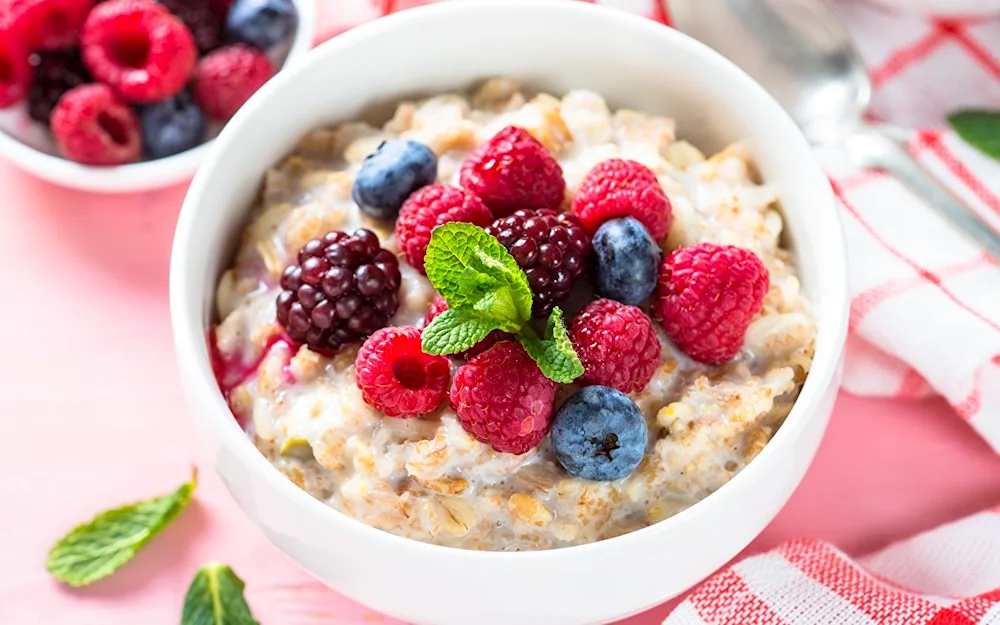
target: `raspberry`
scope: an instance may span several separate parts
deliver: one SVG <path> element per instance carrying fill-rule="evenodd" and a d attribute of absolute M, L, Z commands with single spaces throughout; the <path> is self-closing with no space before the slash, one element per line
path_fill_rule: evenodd
<path fill-rule="evenodd" d="M 565 194 L 565 184 L 561 168 L 558 163 L 540 143 L 524 129 L 508 125 L 490 140 L 476 148 L 462 166 L 460 173 L 460 184 L 480 197 L 496 217 L 504 217 L 521 208 L 544 208 L 559 209 Z"/>
<path fill-rule="evenodd" d="M 590 303 L 575 317 L 569 334 L 585 371 L 581 381 L 586 384 L 612 387 L 624 393 L 630 393 L 642 390 L 652 377 L 661 360 L 661 347 L 650 319 L 638 308 L 607 299 L 601 299 Z"/>
<path fill-rule="evenodd" d="M 141 151 L 141 135 L 137 118 L 131 108 L 106 84 L 89 84 L 74 88 L 64 95 L 52 113 L 51 126 L 55 140 L 64 156 L 77 162 L 93 165 L 116 165 L 138 161 Z"/>
<path fill-rule="evenodd" d="M 638 162 L 620 159 L 609 159 L 598 164 L 586 175 L 572 203 L 572 210 L 580 219 L 589 234 L 593 235 L 604 222 L 617 217 L 632 216 L 643 224 L 658 244 L 667 236 L 671 221 L 671 206 L 654 173 Z"/>
<path fill-rule="evenodd" d="M 73 45 L 79 36 L 79 32 L 94 4 L 94 0 L 7 0 L 4 4 L 11 28 L 22 40 L 29 49 L 55 50 Z"/>
<path fill-rule="evenodd" d="M 265 83 L 274 75 L 274 68 L 264 53 L 242 44 L 236 44 L 215 50 L 201 59 L 194 70 L 193 87 L 195 100 L 211 119 L 219 121 L 226 121 Z"/>
<path fill-rule="evenodd" d="M 5 108 L 22 100 L 27 92 L 32 79 L 32 71 L 29 61 L 29 55 L 19 39 L 11 31 L 3 30 L 0 25 L 0 108 Z"/>
<path fill-rule="evenodd" d="M 537 446 L 549 431 L 558 384 L 543 375 L 535 363 L 517 342 L 501 341 L 457 370 L 449 396 L 462 426 L 477 439 L 492 446 L 498 452 L 522 454 Z"/>
<path fill-rule="evenodd" d="M 155 0 L 181 20 L 191 33 L 199 51 L 205 53 L 217 47 L 220 41 L 222 30 L 222 21 L 219 16 L 205 0 Z"/>
<path fill-rule="evenodd" d="M 493 218 L 491 213 L 477 196 L 463 189 L 446 185 L 432 185 L 421 188 L 411 195 L 403 204 L 395 227 L 398 246 L 405 256 L 408 263 L 424 274 L 424 258 L 433 228 L 448 222 L 468 222 L 484 228 L 490 224 Z"/>
<path fill-rule="evenodd" d="M 524 271 L 534 294 L 533 311 L 534 316 L 545 316 L 559 303 L 568 298 L 575 282 L 585 271 L 591 247 L 590 240 L 577 217 L 569 213 L 559 213 L 546 209 L 533 210 L 519 210 L 507 217 L 497 220 L 485 230 L 498 239 Z"/>
<path fill-rule="evenodd" d="M 64 94 L 75 87 L 91 82 L 92 78 L 84 65 L 78 49 L 42 52 L 32 57 L 35 74 L 28 91 L 28 110 L 31 118 L 48 126 L 52 112 Z"/>
<path fill-rule="evenodd" d="M 401 281 L 397 258 L 393 253 L 381 248 L 378 237 L 368 229 L 358 229 L 350 235 L 339 231 L 328 232 L 323 238 L 310 240 L 300 251 L 296 263 L 286 268 L 280 281 L 283 290 L 277 298 L 277 318 L 293 340 L 320 354 L 331 356 L 348 344 L 360 341 L 386 325 L 398 308 L 398 291 Z"/>
<path fill-rule="evenodd" d="M 359 351 L 356 360 L 356 382 L 365 402 L 390 417 L 412 418 L 431 412 L 447 399 L 450 374 L 450 362 L 446 357 L 429 355 L 423 352 L 421 346 L 421 331 L 413 327 L 386 327 L 377 331 L 368 338 Z"/>
<path fill-rule="evenodd" d="M 736 247 L 703 243 L 675 250 L 661 264 L 659 282 L 652 306 L 653 312 L 677 347 L 695 360 L 709 364 L 720 364 L 732 359 L 742 347 L 747 329 L 754 316 L 760 312 L 769 287 L 769 272 L 761 260 L 751 251 Z"/>
<path fill-rule="evenodd" d="M 470 359 L 485 351 L 498 342 L 509 338 L 508 334 L 498 330 L 496 330 L 487 335 L 484 339 L 469 349 L 456 355 L 461 358 Z M 433 319 L 447 310 L 448 310 L 448 303 L 443 298 L 435 294 L 424 320 L 424 327 L 430 324 Z"/>
<path fill-rule="evenodd" d="M 107 0 L 94 8 L 84 24 L 81 42 L 84 62 L 92 74 L 99 80 L 113 87 L 123 96 L 131 101 L 143 103 L 154 102 L 171 96 L 183 89 L 191 75 L 197 56 L 197 50 L 191 34 L 181 21 L 152 0 Z"/>

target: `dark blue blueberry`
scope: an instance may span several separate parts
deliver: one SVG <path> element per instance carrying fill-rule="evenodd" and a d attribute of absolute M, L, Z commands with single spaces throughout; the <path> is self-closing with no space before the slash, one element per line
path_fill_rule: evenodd
<path fill-rule="evenodd" d="M 235 0 L 229 11 L 225 26 L 225 33 L 230 41 L 245 43 L 264 51 L 291 38 L 297 22 L 297 12 L 292 0 Z"/>
<path fill-rule="evenodd" d="M 641 222 L 630 216 L 611 220 L 603 224 L 594 235 L 593 244 L 596 260 L 597 291 L 601 296 L 616 300 L 627 305 L 637 306 L 651 295 L 656 286 L 661 253 L 656 243 Z"/>
<path fill-rule="evenodd" d="M 553 420 L 550 437 L 556 457 L 570 475 L 588 480 L 611 481 L 625 478 L 635 470 L 642 460 L 646 449 L 648 434 L 646 420 L 635 403 L 620 391 L 604 386 L 589 386 L 578 391 L 564 403 Z"/>
<path fill-rule="evenodd" d="M 195 104 L 188 92 L 182 92 L 172 98 L 141 108 L 139 118 L 145 155 L 149 158 L 154 159 L 170 156 L 194 148 L 203 142 L 207 123 L 205 113 Z"/>
<path fill-rule="evenodd" d="M 364 159 L 355 179 L 352 194 L 354 200 L 365 214 L 376 219 L 394 219 L 405 200 L 415 191 L 434 182 L 437 176 L 437 157 L 426 145 L 411 140 L 395 140 L 382 143 L 375 152 Z"/>

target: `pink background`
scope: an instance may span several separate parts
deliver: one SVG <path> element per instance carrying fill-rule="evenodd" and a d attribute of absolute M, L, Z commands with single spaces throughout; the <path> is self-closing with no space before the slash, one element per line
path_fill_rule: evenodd
<path fill-rule="evenodd" d="M 393 623 L 322 588 L 270 545 L 238 510 L 213 472 L 205 469 L 195 501 L 181 518 L 113 577 L 75 591 L 51 581 L 43 567 L 48 547 L 67 530 L 104 508 L 173 490 L 203 458 L 177 382 L 167 309 L 169 241 L 184 188 L 112 198 L 55 188 L 0 164 L 4 219 L 0 228 L 0 292 L 7 293 L 3 315 L 5 338 L 0 370 L 0 411 L 7 444 L 0 458 L 0 498 L 3 508 L 0 536 L 0 622 L 21 625 L 164 625 L 177 623 L 183 596 L 194 571 L 211 558 L 228 563 L 247 581 L 247 597 L 263 625 Z M 843 395 L 814 466 L 791 502 L 750 549 L 756 552 L 796 536 L 828 539 L 852 554 L 860 554 L 907 535 L 1000 503 L 1000 460 L 940 399 L 908 403 L 861 399 Z M 627 621 L 629 625 L 658 624 L 670 608 L 664 606 Z"/>

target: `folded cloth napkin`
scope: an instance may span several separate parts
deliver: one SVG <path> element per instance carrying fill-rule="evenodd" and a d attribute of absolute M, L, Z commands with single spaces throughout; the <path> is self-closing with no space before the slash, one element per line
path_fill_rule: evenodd
<path fill-rule="evenodd" d="M 855 394 L 907 398 L 939 393 L 1000 453 L 1000 266 L 892 178 L 878 172 L 856 170 L 837 152 L 819 153 L 840 204 L 849 246 L 852 306 L 844 388 Z M 667 619 L 666 625 L 879 624 L 918 625 L 1000 625 L 1000 509 L 961 520 L 855 561 L 828 544 L 806 539 L 787 543 L 771 552 L 741 561 L 700 585 Z M 947 114 L 962 107 L 1000 108 L 1000 20 L 952 21 L 894 15 L 857 0 L 834 0 L 830 3 L 851 29 L 872 72 L 876 95 L 871 112 L 873 118 L 912 129 L 910 151 L 932 172 L 1000 231 L 1000 165 L 970 148 L 945 127 Z M 339 0 L 325 5 L 326 36 L 334 36 L 358 22 L 433 0 Z M 669 24 L 668 10 L 659 0 L 588 0 L 642 14 Z"/>

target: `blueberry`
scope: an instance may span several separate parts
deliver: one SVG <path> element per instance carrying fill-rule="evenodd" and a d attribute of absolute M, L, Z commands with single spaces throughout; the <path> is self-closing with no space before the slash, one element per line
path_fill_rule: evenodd
<path fill-rule="evenodd" d="M 631 216 L 611 220 L 603 224 L 594 235 L 593 246 L 596 258 L 597 291 L 601 296 L 616 300 L 627 305 L 637 306 L 652 294 L 657 282 L 660 259 L 660 249 L 641 222 Z"/>
<path fill-rule="evenodd" d="M 195 104 L 188 92 L 182 92 L 173 97 L 141 108 L 139 115 L 143 146 L 147 157 L 153 159 L 167 157 L 196 147 L 203 141 L 207 123 L 205 113 Z"/>
<path fill-rule="evenodd" d="M 578 391 L 564 403 L 554 418 L 551 430 L 551 441 L 556 457 L 570 475 L 589 480 L 611 481 L 625 478 L 635 470 L 642 460 L 646 449 L 648 433 L 646 420 L 635 403 L 620 391 L 604 386 L 589 386 Z"/>
<path fill-rule="evenodd" d="M 225 26 L 226 34 L 230 40 L 247 44 L 264 51 L 290 38 L 297 22 L 297 11 L 291 0 L 235 0 L 229 11 Z"/>
<path fill-rule="evenodd" d="M 415 191 L 434 182 L 437 176 L 437 157 L 426 145 L 410 140 L 383 141 L 376 151 L 364 160 L 356 176 L 352 192 L 354 200 L 365 214 L 376 219 L 394 219 L 405 200 Z"/>

